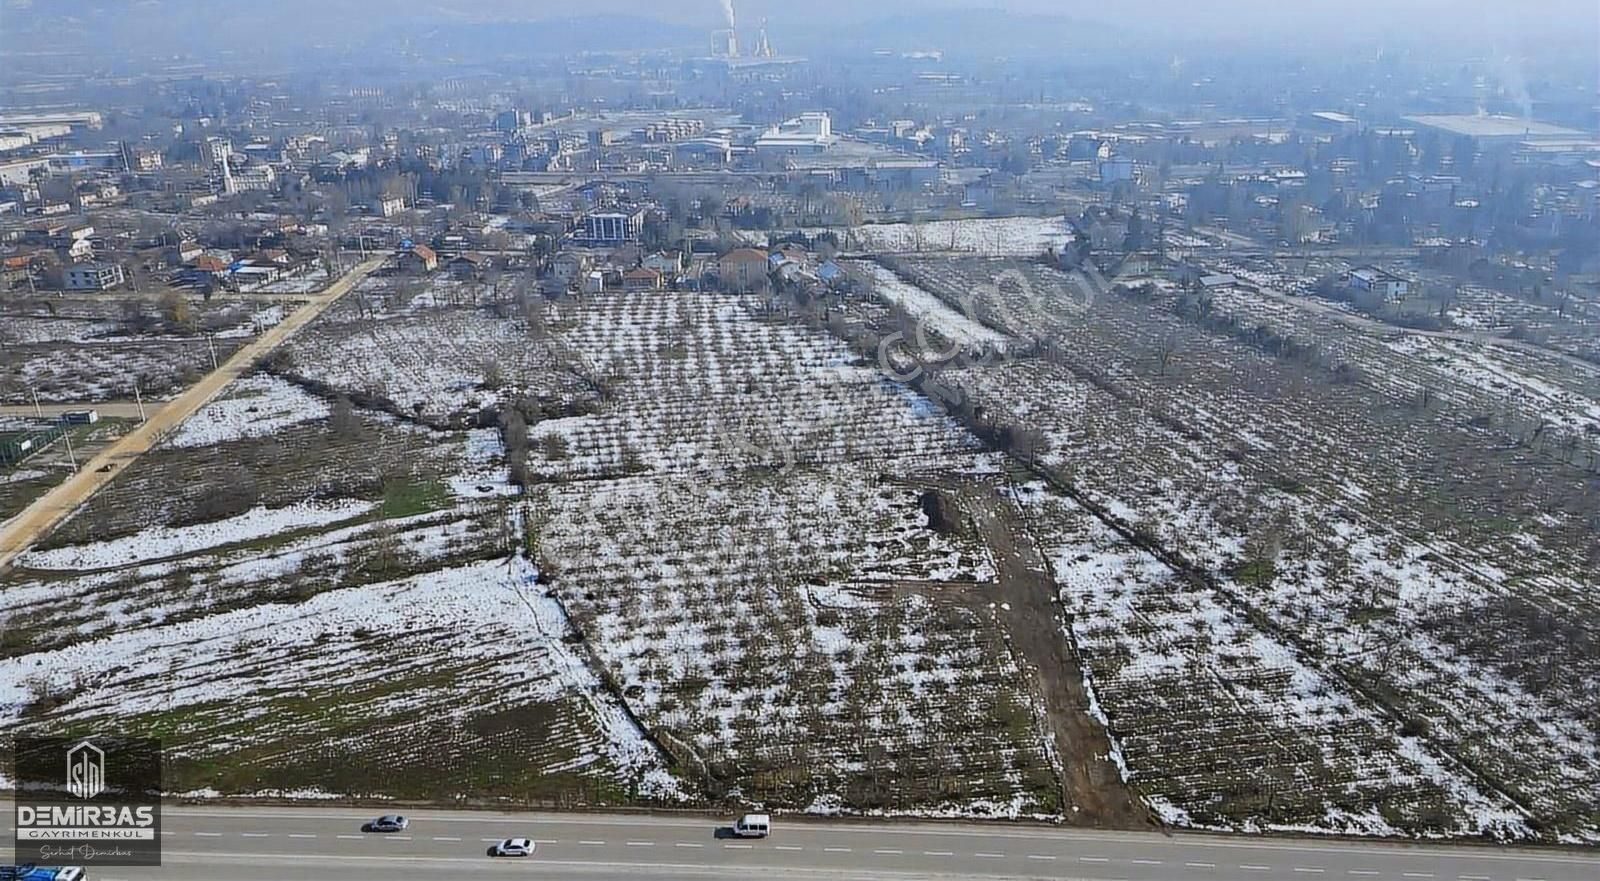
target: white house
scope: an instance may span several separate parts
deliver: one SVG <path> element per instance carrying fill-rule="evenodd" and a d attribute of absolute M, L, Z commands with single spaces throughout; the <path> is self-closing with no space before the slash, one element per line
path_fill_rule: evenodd
<path fill-rule="evenodd" d="M 1404 299 L 1409 292 L 1409 281 L 1371 265 L 1358 268 L 1349 273 L 1349 287 L 1354 290 L 1380 293 L 1386 301 L 1398 301 Z"/>

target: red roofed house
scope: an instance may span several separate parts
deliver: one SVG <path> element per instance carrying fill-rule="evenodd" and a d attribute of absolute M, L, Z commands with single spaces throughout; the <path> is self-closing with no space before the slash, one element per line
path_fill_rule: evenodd
<path fill-rule="evenodd" d="M 417 244 L 399 254 L 399 265 L 404 270 L 412 272 L 431 272 L 437 269 L 438 263 L 437 255 L 429 246 Z"/>
<path fill-rule="evenodd" d="M 744 291 L 751 290 L 766 279 L 769 265 L 767 253 L 761 249 L 751 248 L 737 248 L 722 256 L 718 261 L 718 273 L 721 285 L 724 289 Z"/>
<path fill-rule="evenodd" d="M 652 268 L 644 267 L 638 267 L 623 273 L 623 286 L 625 291 L 633 292 L 662 290 L 663 286 L 663 279 L 661 273 Z"/>

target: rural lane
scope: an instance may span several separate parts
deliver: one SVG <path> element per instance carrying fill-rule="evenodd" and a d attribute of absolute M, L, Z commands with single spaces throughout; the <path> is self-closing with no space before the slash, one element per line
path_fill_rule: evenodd
<path fill-rule="evenodd" d="M 85 466 L 0 527 L 0 571 L 4 571 L 16 557 L 56 527 L 94 493 L 161 440 L 161 438 L 213 399 L 227 384 L 250 371 L 258 359 L 268 354 L 361 282 L 382 264 L 384 257 L 374 257 L 358 265 L 322 291 L 306 297 L 306 304 L 235 352 L 225 362 L 173 400 L 159 407 L 146 404 L 152 411 L 149 419 L 96 455 Z"/>

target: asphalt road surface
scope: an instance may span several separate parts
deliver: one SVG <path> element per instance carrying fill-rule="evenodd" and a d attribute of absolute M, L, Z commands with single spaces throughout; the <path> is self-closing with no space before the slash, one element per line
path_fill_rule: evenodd
<path fill-rule="evenodd" d="M 235 352 L 229 359 L 169 403 L 151 410 L 149 419 L 101 451 L 81 469 L 0 527 L 0 570 L 4 570 L 17 555 L 50 532 L 92 495 L 183 421 L 215 397 L 230 382 L 248 372 L 259 358 L 269 353 L 300 328 L 309 323 L 381 265 L 383 257 L 374 257 L 356 266 L 324 290 L 305 298 L 306 304 L 290 313 L 286 318 Z"/>
<path fill-rule="evenodd" d="M 747 842 L 727 837 L 716 820 L 684 817 L 420 811 L 410 815 L 411 827 L 401 834 L 362 834 L 359 825 L 374 815 L 353 809 L 170 807 L 163 811 L 163 865 L 159 868 L 104 867 L 90 870 L 94 881 L 230 879 L 234 881 L 430 881 L 460 876 L 600 879 L 604 881 L 651 879 L 1088 879 L 1100 881 L 1593 881 L 1600 878 L 1600 855 L 1583 852 L 1476 846 L 1428 846 L 1375 842 L 1099 832 L 1001 825 L 820 822 L 776 817 L 771 838 Z M 489 844 L 504 837 L 529 837 L 538 845 L 530 858 L 489 858 Z M 14 819 L 9 801 L 0 810 L 0 845 L 10 849 Z"/>

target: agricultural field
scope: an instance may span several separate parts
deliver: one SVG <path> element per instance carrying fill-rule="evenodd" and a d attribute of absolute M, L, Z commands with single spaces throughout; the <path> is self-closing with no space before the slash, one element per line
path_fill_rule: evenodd
<path fill-rule="evenodd" d="M 1241 293 L 1196 304 L 1173 286 L 1118 291 L 1084 303 L 1054 270 L 1028 265 L 1027 296 L 987 282 L 1013 261 L 901 262 L 908 279 L 952 303 L 975 290 L 1002 301 L 978 312 L 1017 321 L 996 328 L 1041 341 L 1033 357 L 942 371 L 937 376 L 996 425 L 1036 427 L 1046 439 L 1034 467 L 1052 481 L 1038 510 L 1042 540 L 1060 549 L 1054 571 L 1135 789 L 1166 816 L 1202 825 L 1593 839 L 1600 831 L 1594 796 L 1600 775 L 1593 682 L 1600 668 L 1592 626 L 1597 496 L 1587 427 L 1594 376 L 1562 374 L 1523 352 L 1373 336 L 1295 307 Z M 1244 714 L 1200 741 L 1217 746 L 1213 760 L 1196 755 L 1191 742 L 1194 684 L 1150 691 L 1151 676 L 1199 671 Z M 1281 770 L 1281 787 L 1229 768 L 1240 759 Z M 1477 374 L 1436 357 L 1479 363 Z"/>
<path fill-rule="evenodd" d="M 548 300 L 496 285 L 372 277 L 131 466 L 0 580 L 0 717 L 23 731 L 76 731 L 112 718 L 160 732 L 176 751 L 171 788 L 197 794 L 272 794 L 313 781 L 318 794 L 527 804 L 750 804 L 815 813 L 1047 818 L 1077 824 L 1600 841 L 1599 639 L 1593 578 L 1600 513 L 1600 376 L 1541 349 L 1390 328 L 1241 288 L 1201 298 L 1163 279 L 1096 286 L 1024 257 L 925 257 L 912 251 L 844 261 L 864 291 L 811 316 L 771 298 L 705 293 L 620 293 Z M 526 774 L 495 776 L 495 758 L 531 755 Z"/>
<path fill-rule="evenodd" d="M 180 793 L 252 795 L 310 787 L 321 794 L 525 803 L 726 803 L 730 798 L 808 811 L 1055 818 L 1071 807 L 1127 823 L 1135 814 L 1101 748 L 1078 733 L 1100 731 L 1074 687 L 1035 686 L 1014 629 L 1027 601 L 1052 602 L 1050 588 L 1025 592 L 1016 559 L 995 552 L 975 519 L 980 508 L 1020 522 L 1020 509 L 999 495 L 1000 458 L 916 393 L 892 382 L 842 341 L 733 295 L 615 295 L 579 300 L 498 302 L 447 284 L 418 293 L 373 278 L 106 487 L 0 581 L 0 717 L 19 731 L 78 731 L 108 721 L 160 733 L 176 755 L 169 786 Z M 529 756 L 525 773 L 499 778 L 496 758 Z M 1066 705 L 1075 728 L 1046 717 Z M 1084 782 L 1110 780 L 1109 796 Z"/>
<path fill-rule="evenodd" d="M 448 797 L 542 803 L 679 797 L 677 783 L 646 736 L 617 700 L 609 700 L 575 644 L 567 615 L 527 559 L 515 556 L 524 509 L 514 503 L 494 430 L 440 431 L 317 397 L 276 376 L 241 379 L 22 560 L 0 590 L 5 639 L 0 651 L 0 713 L 9 731 L 89 731 L 109 720 L 163 737 L 173 757 L 169 789 L 192 794 L 272 794 L 293 790 L 401 798 Z M 520 757 L 508 776 L 504 756 Z"/>
<path fill-rule="evenodd" d="M 263 304 L 242 299 L 215 298 L 207 301 L 174 295 L 175 299 L 153 299 L 134 296 L 24 300 L 0 303 L 0 405 L 39 402 L 87 403 L 134 398 L 136 384 L 143 395 L 154 399 L 173 394 L 211 368 L 213 355 L 220 362 L 250 338 L 282 320 L 294 303 Z"/>

